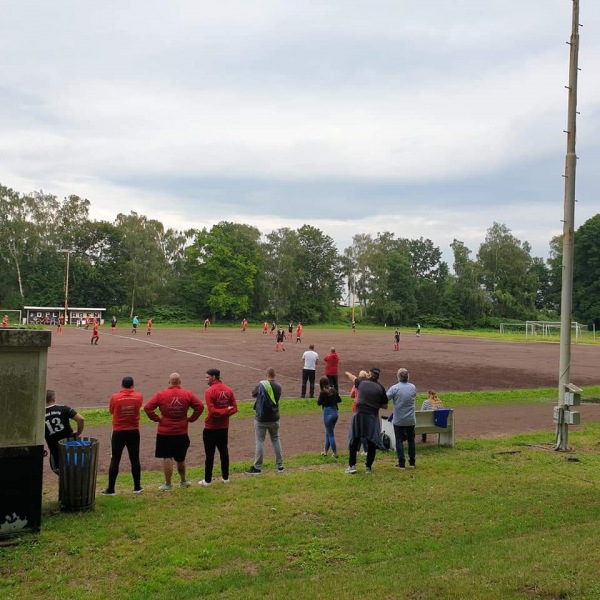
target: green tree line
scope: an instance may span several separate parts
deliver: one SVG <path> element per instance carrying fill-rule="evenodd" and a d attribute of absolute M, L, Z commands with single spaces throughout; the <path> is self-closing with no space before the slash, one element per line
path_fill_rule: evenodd
<path fill-rule="evenodd" d="M 89 219 L 90 201 L 74 195 L 61 199 L 41 191 L 25 195 L 0 184 L 0 308 L 19 309 L 25 305 L 60 306 L 64 301 L 67 253 L 69 258 L 69 305 L 74 306 L 105 306 L 110 313 L 128 317 L 138 312 L 154 316 L 158 320 L 211 320 L 272 319 L 280 322 L 289 319 L 308 323 L 331 322 L 349 317 L 342 305 L 354 304 L 357 320 L 396 325 L 422 325 L 451 328 L 496 326 L 502 320 L 557 319 L 560 304 L 562 238 L 551 239 L 548 260 L 532 256 L 530 244 L 515 237 L 507 226 L 493 222 L 476 254 L 457 238 L 452 242 L 453 262 L 451 269 L 432 240 L 396 238 L 393 233 L 355 234 L 351 246 L 340 252 L 331 237 L 308 223 L 297 229 L 281 228 L 264 235 L 255 226 L 222 221 L 209 229 L 177 231 L 137 213 L 117 214 L 113 222 Z M 600 318 L 600 213 L 577 229 L 575 241 L 574 319 L 589 323 Z"/>

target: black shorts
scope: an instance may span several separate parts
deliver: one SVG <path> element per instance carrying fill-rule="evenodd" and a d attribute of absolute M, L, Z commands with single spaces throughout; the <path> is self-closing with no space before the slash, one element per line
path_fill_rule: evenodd
<path fill-rule="evenodd" d="M 190 443 L 189 435 L 169 435 L 157 434 L 156 441 L 155 458 L 172 458 L 177 462 L 184 462 Z"/>

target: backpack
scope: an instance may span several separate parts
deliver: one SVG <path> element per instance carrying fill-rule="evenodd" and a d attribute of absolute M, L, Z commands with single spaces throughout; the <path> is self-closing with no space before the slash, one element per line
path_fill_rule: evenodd
<path fill-rule="evenodd" d="M 384 432 L 382 434 L 382 442 L 383 448 L 385 451 L 389 451 L 391 447 L 391 440 L 388 434 Z"/>
<path fill-rule="evenodd" d="M 273 422 L 279 420 L 279 409 L 271 384 L 268 380 L 264 380 L 259 383 L 257 397 L 254 408 L 255 408 L 257 419 L 264 422 Z"/>

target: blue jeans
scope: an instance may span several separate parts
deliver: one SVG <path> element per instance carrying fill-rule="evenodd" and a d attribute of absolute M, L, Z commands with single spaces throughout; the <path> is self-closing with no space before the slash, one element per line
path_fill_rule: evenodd
<path fill-rule="evenodd" d="M 324 451 L 327 452 L 331 448 L 334 454 L 337 454 L 336 444 L 334 434 L 334 428 L 338 420 L 338 410 L 332 407 L 323 407 L 323 417 L 325 428 L 325 442 Z"/>
<path fill-rule="evenodd" d="M 264 448 L 264 443 L 267 431 L 268 431 L 274 449 L 277 467 L 283 467 L 283 457 L 279 434 L 280 422 L 260 422 L 255 419 L 255 443 L 256 441 L 254 466 L 256 470 L 261 470 L 263 462 Z"/>
<path fill-rule="evenodd" d="M 394 431 L 396 439 L 396 451 L 400 467 L 405 465 L 405 457 L 404 453 L 403 442 L 407 440 L 408 446 L 409 465 L 414 466 L 416 457 L 415 434 L 415 426 L 400 426 L 394 425 Z"/>

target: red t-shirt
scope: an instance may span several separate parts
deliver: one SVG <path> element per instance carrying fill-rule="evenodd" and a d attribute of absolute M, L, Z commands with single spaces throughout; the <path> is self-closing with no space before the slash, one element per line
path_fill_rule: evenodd
<path fill-rule="evenodd" d="M 238 412 L 237 403 L 233 391 L 227 386 L 217 379 L 208 388 L 205 393 L 205 401 L 208 413 L 205 420 L 205 429 L 227 429 L 229 426 L 229 417 Z"/>
<path fill-rule="evenodd" d="M 110 397 L 109 410 L 112 415 L 113 429 L 115 431 L 132 430 L 139 429 L 140 417 L 140 412 L 143 402 L 142 394 L 136 392 L 132 389 L 123 389 Z"/>
<path fill-rule="evenodd" d="M 330 353 L 324 356 L 325 366 L 325 375 L 338 376 L 339 356 L 337 353 L 330 352 Z"/>
<path fill-rule="evenodd" d="M 191 391 L 184 389 L 179 386 L 171 386 L 160 391 L 149 400 L 144 407 L 145 412 L 151 420 L 159 423 L 157 433 L 163 435 L 186 435 L 188 431 L 188 424 L 197 420 L 203 411 L 204 405 Z M 193 414 L 188 417 L 189 408 L 193 408 Z M 158 408 L 160 412 L 160 416 L 155 412 Z"/>

